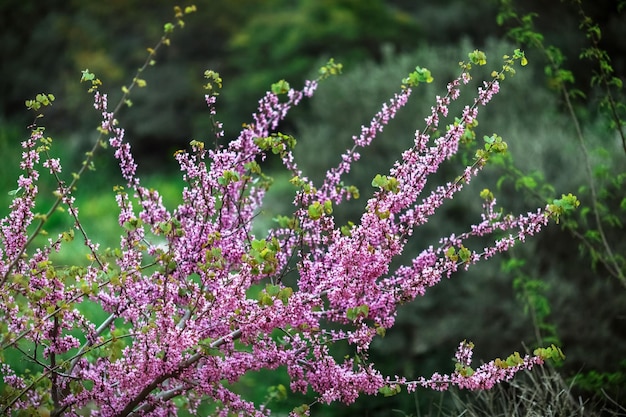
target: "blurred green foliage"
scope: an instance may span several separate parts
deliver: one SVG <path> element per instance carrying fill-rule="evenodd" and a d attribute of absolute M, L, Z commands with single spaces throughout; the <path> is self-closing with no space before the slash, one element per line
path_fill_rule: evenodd
<path fill-rule="evenodd" d="M 231 41 L 231 62 L 237 75 L 231 93 L 226 96 L 228 110 L 245 103 L 249 106 L 253 106 L 258 98 L 276 78 L 277 74 L 291 82 L 301 84 L 320 59 L 325 60 L 331 57 L 348 67 L 354 67 L 365 60 L 380 60 L 383 46 L 387 45 L 398 50 L 406 50 L 414 47 L 421 39 L 421 31 L 410 14 L 388 7 L 383 0 L 299 0 L 273 0 L 266 2 L 261 10 L 252 16 Z M 254 111 L 256 107 L 249 107 L 248 112 Z"/>

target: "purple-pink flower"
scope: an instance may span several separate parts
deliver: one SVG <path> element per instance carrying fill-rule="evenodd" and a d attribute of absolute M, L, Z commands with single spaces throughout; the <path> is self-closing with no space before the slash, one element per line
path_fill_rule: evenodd
<path fill-rule="evenodd" d="M 447 119 L 451 102 L 461 99 L 461 88 L 470 80 L 466 69 L 447 86 L 446 96 L 437 96 L 423 130 L 414 133 L 414 145 L 403 153 L 387 175 L 379 175 L 373 184 L 377 187 L 358 222 L 345 229 L 336 225 L 332 207 L 354 196 L 341 182 L 361 153 L 406 104 L 413 90 L 406 88 L 395 94 L 353 138 L 354 145 L 343 154 L 339 165 L 329 170 L 318 187 L 296 166 L 290 147 L 283 142 L 272 144 L 298 188 L 292 216 L 262 236 L 255 235 L 252 227 L 267 191 L 257 161 L 264 160 L 268 151 L 262 139 L 270 139 L 291 108 L 315 93 L 318 81 L 308 81 L 302 90 L 289 89 L 283 96 L 268 91 L 259 101 L 253 119 L 228 146 L 209 149 L 197 141 L 174 155 L 186 185 L 181 192 L 181 203 L 173 209 L 165 206 L 158 191 L 142 187 L 130 143 L 108 106 L 106 93 L 94 92 L 94 107 L 102 114 L 101 131 L 107 134 L 125 184 L 116 191 L 120 237 L 118 250 L 104 251 L 85 236 L 85 243 L 95 258 L 91 265 L 58 267 L 49 258 L 63 243 L 65 234 L 32 252 L 27 252 L 37 193 L 40 130 L 36 130 L 23 144 L 20 178 L 11 213 L 1 221 L 0 271 L 2 278 L 0 310 L 7 330 L 3 332 L 3 347 L 12 348 L 26 342 L 40 353 L 22 352 L 30 361 L 43 364 L 39 381 L 18 374 L 6 363 L 1 363 L 3 383 L 13 390 L 0 412 L 9 413 L 28 407 L 62 410 L 72 417 L 86 412 L 103 417 L 135 415 L 174 415 L 178 401 L 188 401 L 192 411 L 204 397 L 221 404 L 221 416 L 232 412 L 248 415 L 267 416 L 270 410 L 241 398 L 230 387 L 249 371 L 286 367 L 292 392 L 315 391 L 319 403 L 353 403 L 361 394 L 375 395 L 382 389 L 427 387 L 440 390 L 453 386 L 469 389 L 486 389 L 544 361 L 541 355 L 517 357 L 506 363 L 495 361 L 471 369 L 473 343 L 462 341 L 455 356 L 458 367 L 453 372 L 409 381 L 403 377 L 385 377 L 368 358 L 372 341 L 394 325 L 398 306 L 425 294 L 427 289 L 455 272 L 501 252 L 537 233 L 548 222 L 549 208 L 518 216 L 503 216 L 495 209 L 495 198 L 485 202 L 483 218 L 463 233 L 448 236 L 412 257 L 409 263 L 395 268 L 391 262 L 405 250 L 406 242 L 446 200 L 451 199 L 479 173 L 487 159 L 484 155 L 460 173 L 458 179 L 423 192 L 432 173 L 457 153 L 462 137 L 477 119 L 480 105 L 486 105 L 500 89 L 497 80 L 484 83 L 461 115 L 438 135 L 439 125 Z M 79 222 L 72 190 L 59 184 L 61 202 Z M 493 236 L 492 243 L 480 251 L 465 247 L 475 236 Z M 331 346 L 345 342 L 355 353 L 343 358 L 333 357 Z M 60 159 L 46 158 L 42 165 L 53 174 L 61 173 Z M 206 95 L 209 116 L 216 116 L 216 95 Z M 87 309 L 94 308 L 107 318 L 91 321 Z M 214 135 L 223 136 L 222 123 L 213 119 Z"/>

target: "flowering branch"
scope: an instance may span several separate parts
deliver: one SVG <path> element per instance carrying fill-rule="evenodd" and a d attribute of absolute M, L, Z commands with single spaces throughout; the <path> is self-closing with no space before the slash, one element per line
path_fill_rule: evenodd
<path fill-rule="evenodd" d="M 95 108 L 102 114 L 101 133 L 113 150 L 126 185 L 116 187 L 120 249 L 104 253 L 83 234 L 95 262 L 87 267 L 53 265 L 49 256 L 63 244 L 62 238 L 29 256 L 24 251 L 31 241 L 25 230 L 32 220 L 38 173 L 34 168 L 40 157 L 34 146 L 43 137 L 38 130 L 24 143 L 23 174 L 17 183 L 25 192 L 14 200 L 12 213 L 2 221 L 2 249 L 0 266 L 3 276 L 0 309 L 5 324 L 1 328 L 3 350 L 14 349 L 34 361 L 39 373 L 19 375 L 2 359 L 2 379 L 7 389 L 0 411 L 7 414 L 19 410 L 48 410 L 51 415 L 78 415 L 90 408 L 102 416 L 165 415 L 176 413 L 175 398 L 194 410 L 201 398 L 209 398 L 228 412 L 260 416 L 270 411 L 242 398 L 227 387 L 250 371 L 287 367 L 292 392 L 315 391 L 318 402 L 352 403 L 360 395 L 393 394 L 403 385 L 410 391 L 419 385 L 442 390 L 452 385 L 472 389 L 485 389 L 562 352 L 555 346 L 526 357 L 515 356 L 471 370 L 471 343 L 460 345 L 455 373 L 410 381 L 385 377 L 368 358 L 370 343 L 394 324 L 397 306 L 414 298 L 462 265 L 467 268 L 538 232 L 552 218 L 577 204 L 573 195 L 526 216 L 499 216 L 492 193 L 484 191 L 485 215 L 466 233 L 441 239 L 439 248 L 428 248 L 403 267 L 390 271 L 391 260 L 401 253 L 416 228 L 425 223 L 445 199 L 450 199 L 481 170 L 492 154 L 506 151 L 506 144 L 496 135 L 485 139 L 485 147 L 477 152 L 475 160 L 456 180 L 438 188 L 423 199 L 421 195 L 430 174 L 457 152 L 459 143 L 476 124 L 479 106 L 487 105 L 516 61 L 525 61 L 522 51 L 505 58 L 505 66 L 479 88 L 474 99 L 442 135 L 437 131 L 441 119 L 448 117 L 448 104 L 461 96 L 461 87 L 469 82 L 471 66 L 487 63 L 483 53 L 475 50 L 457 78 L 448 85 L 446 97 L 438 97 L 423 131 L 416 132 L 414 146 L 406 151 L 387 175 L 376 175 L 371 184 L 378 190 L 368 202 L 359 224 L 337 227 L 332 206 L 359 195 L 356 189 L 342 186 L 341 178 L 360 157 L 356 149 L 367 146 L 409 99 L 413 87 L 433 79 L 429 71 L 419 67 L 404 80 L 402 88 L 363 128 L 336 168 L 330 169 L 319 189 L 300 171 L 292 155 L 295 138 L 274 131 L 290 110 L 315 92 L 319 82 L 342 68 L 330 60 L 318 78 L 296 91 L 285 81 L 276 82 L 259 102 L 254 118 L 228 146 L 208 149 L 199 140 L 174 155 L 186 184 L 181 193 L 182 201 L 173 211 L 165 207 L 158 192 L 141 186 L 131 148 L 115 118 L 120 105 L 109 113 L 106 94 L 98 92 L 95 76 L 87 72 L 82 77 L 91 82 Z M 251 228 L 270 183 L 258 164 L 271 152 L 278 155 L 298 188 L 292 218 L 281 218 L 265 237 L 256 237 Z M 216 138 L 224 134 L 214 107 L 222 83 L 218 73 L 207 71 L 206 99 Z M 481 251 L 473 251 L 463 246 L 470 237 L 509 233 Z M 332 355 L 335 343 L 346 340 L 355 354 L 340 361 Z M 68 193 L 72 186 L 60 190 L 58 203 L 70 207 L 76 222 L 80 222 Z M 100 323 L 91 322 L 82 312 L 95 307 L 107 313 Z M 61 170 L 58 161 L 49 158 L 43 165 L 55 175 Z M 295 408 L 291 415 L 308 415 L 308 404 Z M 124 102 L 131 87 L 145 84 L 137 76 L 125 91 Z M 295 271 L 295 283 L 286 273 Z"/>

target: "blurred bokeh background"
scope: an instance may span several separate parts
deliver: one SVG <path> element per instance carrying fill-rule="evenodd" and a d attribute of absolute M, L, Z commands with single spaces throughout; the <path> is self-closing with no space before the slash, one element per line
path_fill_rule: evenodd
<path fill-rule="evenodd" d="M 371 190 L 371 177 L 388 170 L 404 148 L 412 144 L 414 130 L 422 128 L 436 94 L 445 94 L 445 84 L 458 73 L 458 63 L 476 48 L 486 51 L 490 65 L 474 74 L 477 80 L 502 66 L 500 57 L 518 47 L 506 34 L 509 28 L 496 23 L 499 1 L 424 0 L 196 0 L 198 12 L 185 18 L 186 26 L 174 33 L 171 46 L 158 51 L 157 65 L 144 72 L 148 87 L 133 92 L 133 105 L 119 116 L 147 184 L 160 189 L 171 208 L 179 201 L 180 177 L 171 153 L 186 147 L 191 139 L 213 142 L 211 123 L 203 97 L 203 73 L 208 68 L 219 72 L 224 80 L 216 117 L 225 123 L 225 141 L 235 137 L 270 84 L 284 78 L 297 88 L 331 57 L 343 64 L 344 74 L 324 82 L 314 98 L 296 109 L 280 129 L 297 137 L 296 158 L 309 177 L 319 180 L 350 144 L 352 137 L 399 88 L 400 80 L 418 65 L 430 69 L 436 81 L 415 91 L 411 101 L 372 146 L 345 181 L 360 188 L 363 197 L 337 211 L 339 222 L 356 221 Z M 436 370 L 452 371 L 455 347 L 465 338 L 476 343 L 476 362 L 555 341 L 568 357 L 557 370 L 568 382 L 577 375 L 588 382 L 574 391 L 588 399 L 604 390 L 614 400 L 626 404 L 626 286 L 580 248 L 581 241 L 558 225 L 551 225 L 545 232 L 511 251 L 441 283 L 415 302 L 402 307 L 396 327 L 375 343 L 372 360 L 388 375 L 427 376 Z M 173 1 L 157 0 L 48 0 L 44 2 L 2 0 L 0 12 L 0 215 L 5 216 L 19 171 L 20 143 L 32 119 L 23 102 L 41 92 L 53 93 L 57 99 L 41 123 L 54 141 L 52 153 L 62 158 L 66 176 L 78 169 L 84 153 L 94 144 L 98 119 L 85 85 L 79 83 L 81 70 L 88 69 L 99 77 L 113 104 L 162 33 L 163 23 L 172 19 Z M 442 236 L 463 231 L 480 218 L 481 204 L 478 192 L 490 187 L 506 212 L 527 212 L 564 193 L 578 194 L 585 207 L 590 207 L 583 157 L 568 109 L 544 72 L 545 59 L 537 49 L 526 49 L 530 64 L 503 82 L 502 92 L 489 107 L 481 110 L 478 138 L 496 132 L 507 141 L 515 167 L 541 184 L 552 186 L 534 194 L 513 180 L 498 181 L 511 172 L 501 167 L 491 167 L 417 232 L 399 265 Z M 578 57 L 588 43 L 576 7 L 567 2 L 513 1 L 520 15 L 537 12 L 534 21 L 546 44 L 560 48 L 576 82 L 570 86 L 586 95 L 573 103 L 594 167 L 594 181 L 606 192 L 602 201 L 606 212 L 616 215 L 607 236 L 616 255 L 625 258 L 622 222 L 625 218 L 624 183 L 612 183 L 626 168 L 626 154 L 617 136 L 602 117 L 598 99 L 605 92 L 590 87 L 595 63 Z M 122 182 L 110 151 L 97 154 L 94 170 L 79 182 L 78 205 L 90 237 L 108 247 L 118 244 L 112 186 Z M 420 415 L 449 402 L 449 398 L 422 390 L 389 398 L 363 398 L 349 408 L 338 405 L 316 408 L 313 415 Z M 602 28 L 601 46 L 610 56 L 616 78 L 626 79 L 626 20 L 619 1 L 583 1 L 587 15 Z M 257 228 L 264 229 L 275 214 L 289 211 L 293 191 L 277 163 L 270 159 L 265 170 L 277 179 Z M 241 382 L 239 389 L 260 404 L 266 397 L 268 384 L 288 384 L 284 372 L 251 374 Z M 464 164 L 460 156 L 435 176 L 432 182 L 453 180 Z M 286 411 L 305 401 L 301 396 L 292 396 L 270 407 Z M 41 207 L 51 203 L 54 183 L 43 179 Z M 65 252 L 59 262 L 72 261 L 82 254 L 79 248 Z M 66 218 L 52 218 L 47 229 L 69 227 Z"/>

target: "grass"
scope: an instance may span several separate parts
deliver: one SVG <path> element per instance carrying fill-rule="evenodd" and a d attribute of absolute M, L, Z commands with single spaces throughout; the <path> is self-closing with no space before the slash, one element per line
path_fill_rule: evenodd
<path fill-rule="evenodd" d="M 474 392 L 462 394 L 457 391 L 453 392 L 454 408 L 451 412 L 442 414 L 447 417 L 480 417 L 484 416 L 499 417 L 558 417 L 562 416 L 577 417 L 622 416 L 626 415 L 626 409 L 613 402 L 608 396 L 603 399 L 592 400 L 575 393 L 574 383 L 565 381 L 556 369 L 548 365 L 544 365 L 525 372 L 508 383 L 497 385 L 493 390 Z"/>

